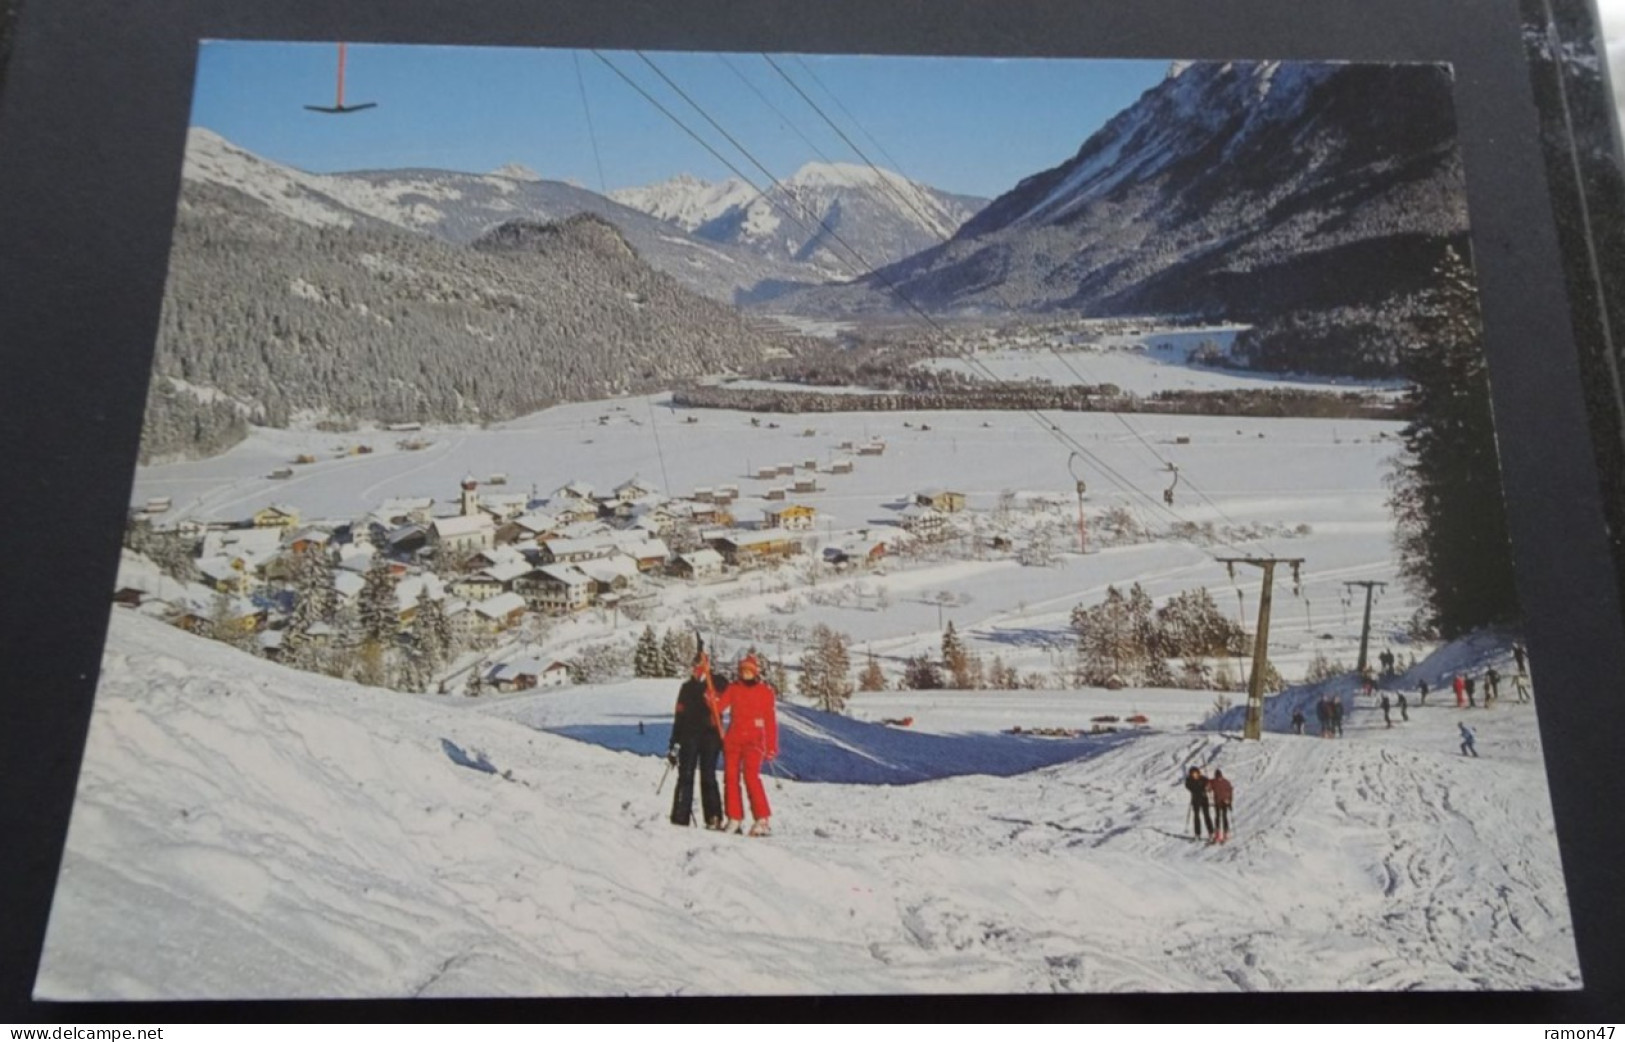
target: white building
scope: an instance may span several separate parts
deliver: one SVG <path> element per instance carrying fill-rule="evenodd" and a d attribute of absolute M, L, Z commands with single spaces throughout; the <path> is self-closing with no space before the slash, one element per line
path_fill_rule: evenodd
<path fill-rule="evenodd" d="M 436 519 L 430 527 L 430 539 L 441 551 L 462 552 L 490 549 L 494 544 L 495 527 L 489 514 L 477 513 L 472 515 L 461 515 L 456 517 Z"/>

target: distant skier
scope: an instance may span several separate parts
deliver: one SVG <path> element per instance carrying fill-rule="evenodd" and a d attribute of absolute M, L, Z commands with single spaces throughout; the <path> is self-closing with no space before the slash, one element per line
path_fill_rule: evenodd
<path fill-rule="evenodd" d="M 1456 699 L 1457 708 L 1464 708 L 1466 704 L 1466 700 L 1465 696 L 1466 688 L 1465 681 L 1459 673 L 1454 676 L 1453 684 L 1453 688 Z"/>
<path fill-rule="evenodd" d="M 1513 683 L 1518 703 L 1526 703 L 1530 701 L 1529 685 L 1526 677 L 1521 673 L 1513 677 Z"/>
<path fill-rule="evenodd" d="M 1381 696 L 1380 705 L 1383 713 L 1386 727 L 1392 729 L 1392 723 L 1390 713 L 1391 705 L 1389 697 L 1386 691 Z"/>
<path fill-rule="evenodd" d="M 1486 708 L 1499 698 L 1498 689 L 1499 673 L 1493 666 L 1487 669 L 1485 676 L 1485 700 Z"/>
<path fill-rule="evenodd" d="M 1325 738 L 1330 737 L 1331 729 L 1331 721 L 1329 700 L 1323 695 L 1317 704 L 1317 716 L 1320 727 L 1320 737 Z"/>
<path fill-rule="evenodd" d="M 1343 737 L 1343 727 L 1344 707 L 1341 698 L 1333 698 L 1330 703 L 1330 707 L 1332 727 L 1336 737 Z"/>
<path fill-rule="evenodd" d="M 1463 739 L 1461 746 L 1461 753 L 1465 756 L 1470 754 L 1474 759 L 1478 757 L 1475 746 L 1475 736 L 1473 730 L 1464 723 L 1458 723 L 1458 727 Z"/>
<path fill-rule="evenodd" d="M 1390 650 L 1386 649 L 1380 654 L 1379 658 L 1382 668 L 1383 675 L 1391 677 L 1395 674 L 1396 657 Z"/>
<path fill-rule="evenodd" d="M 741 832 L 744 812 L 741 788 L 742 781 L 749 800 L 753 821 L 750 836 L 769 836 L 771 810 L 760 775 L 763 762 L 775 759 L 778 752 L 778 734 L 775 709 L 776 693 L 761 677 L 760 663 L 753 654 L 746 654 L 738 664 L 738 679 L 727 687 L 718 702 L 719 713 L 726 712 L 729 718 L 723 745 L 726 782 L 725 798 L 728 831 Z"/>
<path fill-rule="evenodd" d="M 1523 675 L 1527 675 L 1527 671 L 1526 660 L 1527 652 L 1524 646 L 1518 642 L 1513 642 L 1512 651 L 1518 673 Z"/>
<path fill-rule="evenodd" d="M 1468 707 L 1476 708 L 1477 704 L 1475 697 L 1476 684 L 1474 679 L 1471 675 L 1467 675 L 1464 682 L 1465 691 Z"/>
<path fill-rule="evenodd" d="M 670 820 L 673 825 L 689 826 L 692 816 L 695 772 L 699 773 L 702 811 L 706 828 L 716 830 L 722 827 L 722 802 L 716 774 L 718 756 L 723 744 L 716 699 L 707 656 L 702 651 L 693 666 L 691 676 L 680 688 L 676 704 L 667 759 L 678 771 Z"/>
<path fill-rule="evenodd" d="M 1227 842 L 1231 829 L 1230 821 L 1233 793 L 1233 787 L 1230 781 L 1225 778 L 1221 769 L 1216 768 L 1213 777 L 1207 784 L 1213 800 L 1216 830 L 1212 841 L 1219 843 Z"/>
<path fill-rule="evenodd" d="M 1419 681 L 1419 705 L 1425 706 L 1426 698 L 1429 692 L 1429 688 L 1426 680 Z"/>
<path fill-rule="evenodd" d="M 1397 705 L 1401 715 L 1402 722 L 1408 722 L 1408 704 L 1407 699 L 1403 692 L 1397 694 Z"/>
<path fill-rule="evenodd" d="M 1293 727 L 1294 733 L 1301 736 L 1305 723 L 1305 717 L 1301 707 L 1294 710 L 1291 722 Z"/>
<path fill-rule="evenodd" d="M 1214 831 L 1213 823 L 1210 812 L 1208 788 L 1208 781 L 1199 768 L 1192 766 L 1183 782 L 1190 795 L 1191 805 L 1191 813 L 1196 839 L 1202 838 L 1204 822 L 1210 836 Z"/>

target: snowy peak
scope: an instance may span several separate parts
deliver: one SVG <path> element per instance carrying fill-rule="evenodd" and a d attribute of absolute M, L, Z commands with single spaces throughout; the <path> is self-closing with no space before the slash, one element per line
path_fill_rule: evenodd
<path fill-rule="evenodd" d="M 616 191 L 611 198 L 715 242 L 744 246 L 773 259 L 811 264 L 828 278 L 845 279 L 948 239 L 982 204 L 984 200 L 954 195 L 911 181 L 898 174 L 859 164 L 812 162 L 761 194 L 738 178 L 711 184 L 686 174 L 652 186 Z"/>
<path fill-rule="evenodd" d="M 689 174 L 681 174 L 674 178 L 649 186 L 615 190 L 608 195 L 611 199 L 691 232 L 731 210 L 748 206 L 757 193 L 747 183 L 735 178 L 713 183 L 703 181 Z"/>
<path fill-rule="evenodd" d="M 544 179 L 533 169 L 521 163 L 512 162 L 502 166 L 491 172 L 491 176 L 526 182 L 539 182 Z"/>

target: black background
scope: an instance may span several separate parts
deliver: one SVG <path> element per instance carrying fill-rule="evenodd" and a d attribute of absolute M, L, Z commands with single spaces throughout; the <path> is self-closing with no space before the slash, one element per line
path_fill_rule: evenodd
<path fill-rule="evenodd" d="M 1571 327 L 1571 315 L 1516 0 L 1362 0 L 1337 4 L 1284 0 L 980 0 L 667 0 L 376 0 L 344 3 L 171 0 L 30 0 L 23 6 L 0 104 L 0 609 L 0 1022 L 92 1021 L 614 1019 L 1013 1019 L 1147 1021 L 1424 1021 L 1601 1022 L 1625 1012 L 1625 874 L 1620 867 L 1625 768 L 1621 766 L 1625 641 Z M 1556 818 L 1586 990 L 1542 993 L 857 998 L 847 999 L 38 1005 L 29 1000 L 88 722 L 127 506 L 179 183 L 197 41 L 212 38 L 711 50 L 1150 58 L 1444 61 L 1454 66 L 1475 263 L 1479 273 L 1497 428 Z M 998 127 L 965 127 L 997 147 Z M 1269 901 L 1270 879 L 1259 878 L 1258 901 Z"/>

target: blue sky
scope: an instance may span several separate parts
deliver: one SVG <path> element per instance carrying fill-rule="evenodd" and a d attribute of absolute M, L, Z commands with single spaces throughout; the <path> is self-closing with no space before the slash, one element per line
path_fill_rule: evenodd
<path fill-rule="evenodd" d="M 337 44 L 208 41 L 201 48 L 191 120 L 264 157 L 314 172 L 418 166 L 481 172 L 519 161 L 549 179 L 572 181 L 594 190 L 644 185 L 686 173 L 711 181 L 733 174 L 590 51 L 349 44 L 345 102 L 377 102 L 378 108 L 339 117 L 307 112 L 305 104 L 332 105 L 336 86 Z M 1072 155 L 1087 136 L 1163 77 L 1166 61 L 773 56 L 773 60 L 874 162 L 941 189 L 991 197 Z M 646 52 L 648 58 L 779 179 L 811 161 L 863 162 L 762 55 Z M 767 180 L 635 52 L 604 52 L 604 56 L 760 185 Z"/>

